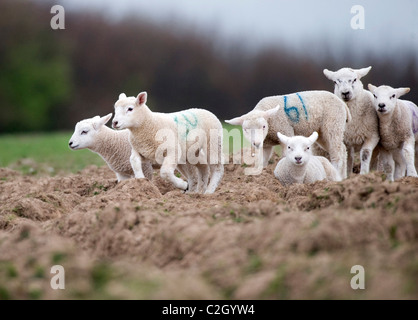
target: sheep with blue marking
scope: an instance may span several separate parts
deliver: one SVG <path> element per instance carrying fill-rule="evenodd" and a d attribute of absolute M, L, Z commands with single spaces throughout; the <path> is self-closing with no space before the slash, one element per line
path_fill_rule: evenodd
<path fill-rule="evenodd" d="M 222 148 L 223 130 L 222 125 L 215 115 L 205 109 L 189 109 L 184 111 L 166 114 L 151 111 L 146 104 L 147 100 L 147 92 L 140 92 L 137 97 L 128 97 L 122 93 L 115 105 L 115 116 L 112 124 L 114 129 L 129 129 L 130 133 L 129 139 L 132 147 L 131 162 L 136 178 L 143 178 L 141 166 L 141 155 L 146 159 L 161 164 L 160 177 L 172 183 L 174 187 L 191 192 L 210 194 L 215 191 L 223 176 L 223 152 Z M 186 182 L 174 174 L 176 169 L 184 175 L 188 181 Z"/>
<path fill-rule="evenodd" d="M 351 120 L 350 112 L 344 102 L 335 95 L 327 91 L 306 91 L 284 95 L 267 97 L 260 100 L 253 110 L 242 116 L 225 121 L 229 124 L 242 126 L 244 135 L 256 151 L 258 159 L 254 171 L 260 173 L 260 168 L 267 166 L 270 157 L 274 146 L 282 143 L 278 137 L 277 132 L 290 136 L 298 135 L 309 136 L 315 131 L 319 133 L 317 144 L 329 153 L 331 162 L 342 177 L 346 178 L 346 165 L 347 157 L 346 148 L 343 141 L 346 122 Z"/>

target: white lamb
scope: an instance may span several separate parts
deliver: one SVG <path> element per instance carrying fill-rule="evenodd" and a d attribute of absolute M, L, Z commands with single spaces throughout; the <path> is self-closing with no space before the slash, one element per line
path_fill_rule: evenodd
<path fill-rule="evenodd" d="M 263 159 L 263 167 L 267 166 L 270 157 L 274 146 L 280 143 L 276 133 L 279 131 L 289 136 L 297 135 L 308 136 L 315 131 L 319 132 L 319 138 L 317 142 L 321 147 L 329 153 L 331 162 L 338 171 L 342 177 L 346 177 L 346 165 L 347 157 L 346 148 L 343 142 L 344 132 L 346 125 L 346 121 L 350 119 L 350 114 L 345 103 L 336 96 L 328 91 L 306 91 L 287 95 L 266 97 L 259 101 L 255 108 L 245 115 L 226 121 L 228 123 L 242 126 L 244 135 L 258 151 L 258 159 Z M 261 167 L 261 160 L 256 166 Z"/>
<path fill-rule="evenodd" d="M 348 122 L 346 128 L 344 136 L 344 141 L 348 150 L 348 158 L 347 165 L 348 175 L 352 174 L 353 170 L 354 156 L 355 152 L 360 152 L 360 157 L 361 165 L 360 174 L 367 174 L 370 170 L 370 162 L 372 157 L 372 153 L 379 141 L 378 119 L 376 113 L 373 109 L 373 97 L 371 93 L 363 88 L 363 83 L 359 80 L 370 72 L 371 67 L 367 68 L 359 69 L 343 68 L 335 72 L 330 71 L 326 69 L 323 70 L 325 76 L 335 83 L 334 93 L 346 103 L 350 111 L 352 117 L 352 121 Z"/>
<path fill-rule="evenodd" d="M 73 150 L 88 149 L 100 155 L 105 161 L 111 170 L 115 172 L 118 182 L 134 177 L 134 173 L 130 164 L 131 146 L 129 142 L 129 130 L 116 131 L 109 128 L 105 125 L 113 115 L 111 113 L 103 117 L 98 116 L 80 121 L 76 124 L 74 132 L 69 142 L 69 147 Z M 152 181 L 153 169 L 151 163 L 143 158 L 142 165 L 142 169 L 146 178 Z"/>
<path fill-rule="evenodd" d="M 288 137 L 278 132 L 277 135 L 282 143 L 285 157 L 279 161 L 274 171 L 276 177 L 284 186 L 296 183 L 312 183 L 320 180 L 337 181 L 341 181 L 341 178 L 338 172 L 325 157 L 312 155 L 312 146 L 318 138 L 318 133 L 316 132 L 312 133 L 309 137 L 299 136 Z"/>
<path fill-rule="evenodd" d="M 222 143 L 223 137 L 222 125 L 215 115 L 205 109 L 190 109 L 180 112 L 164 114 L 151 111 L 146 104 L 147 98 L 147 92 L 140 92 L 137 97 L 128 97 L 124 94 L 120 94 L 119 99 L 115 104 L 115 116 L 113 122 L 113 128 L 118 129 L 128 128 L 130 132 L 130 141 L 132 148 L 131 162 L 136 178 L 143 178 L 140 155 L 151 161 L 161 164 L 160 174 L 162 178 L 169 181 L 177 188 L 191 192 L 199 192 L 209 194 L 215 191 L 222 178 L 224 170 L 223 165 Z M 188 182 L 176 177 L 174 173 L 177 168 L 186 177 Z"/>
<path fill-rule="evenodd" d="M 395 89 L 389 86 L 384 86 L 376 87 L 370 84 L 368 86 L 374 97 L 374 107 L 379 118 L 380 142 L 382 149 L 379 156 L 384 164 L 384 170 L 387 175 L 387 179 L 393 181 L 405 176 L 405 170 L 407 176 L 417 177 L 417 172 L 414 163 L 415 144 L 418 138 L 418 123 L 417 106 L 411 102 L 398 99 L 401 96 L 409 92 L 410 88 L 401 88 Z"/>

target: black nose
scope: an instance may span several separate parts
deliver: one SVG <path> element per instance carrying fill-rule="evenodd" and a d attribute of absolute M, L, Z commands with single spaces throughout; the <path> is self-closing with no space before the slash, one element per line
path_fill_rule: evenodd
<path fill-rule="evenodd" d="M 73 142 L 69 142 L 69 146 L 72 146 L 73 144 Z"/>
<path fill-rule="evenodd" d="M 379 103 L 378 106 L 380 108 L 384 108 L 385 106 L 385 104 L 383 103 Z"/>
<path fill-rule="evenodd" d="M 345 96 L 349 95 L 350 92 L 344 92 L 341 94 Z"/>
<path fill-rule="evenodd" d="M 113 121 L 113 127 L 116 127 L 118 125 L 118 121 Z"/>
<path fill-rule="evenodd" d="M 301 157 L 295 157 L 296 162 L 297 161 L 299 161 L 303 158 Z"/>

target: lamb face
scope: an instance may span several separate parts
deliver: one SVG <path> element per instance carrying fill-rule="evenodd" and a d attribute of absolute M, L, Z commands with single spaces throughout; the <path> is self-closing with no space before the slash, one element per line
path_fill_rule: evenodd
<path fill-rule="evenodd" d="M 311 147 L 313 143 L 317 140 L 318 136 L 317 132 L 315 132 L 309 137 L 300 136 L 288 137 L 278 132 L 277 134 L 279 139 L 285 146 L 284 151 L 286 159 L 291 163 L 296 166 L 303 166 L 307 164 L 310 159 L 312 155 Z"/>
<path fill-rule="evenodd" d="M 246 117 L 242 116 L 230 120 L 226 120 L 225 122 L 233 125 L 241 125 L 243 130 L 243 134 L 246 139 L 252 144 L 250 145 L 258 149 L 263 148 L 263 142 L 266 137 L 268 133 L 269 128 L 267 120 L 276 113 L 279 107 L 278 107 L 265 111 L 258 111 L 254 114 Z"/>
<path fill-rule="evenodd" d="M 326 69 L 324 71 L 325 76 L 335 84 L 334 93 L 344 101 L 347 102 L 353 100 L 361 94 L 363 90 L 363 85 L 360 79 L 366 75 L 370 71 L 371 67 L 360 69 L 343 68 L 335 72 L 330 71 Z"/>
<path fill-rule="evenodd" d="M 263 146 L 263 142 L 268 132 L 268 124 L 266 119 L 262 117 L 258 118 L 250 119 L 244 121 L 242 125 L 244 137 L 251 143 L 251 145 L 258 149 Z"/>
<path fill-rule="evenodd" d="M 74 132 L 69 142 L 69 146 L 72 150 L 76 150 L 88 148 L 94 148 L 97 136 L 100 132 L 101 127 L 107 123 L 111 119 L 112 114 L 107 114 L 109 115 L 102 117 L 98 116 L 92 117 L 94 118 L 86 119 L 81 121 L 76 124 Z"/>
<path fill-rule="evenodd" d="M 293 163 L 295 165 L 302 165 L 306 164 L 309 159 L 311 154 L 310 151 L 310 144 L 300 139 L 291 142 L 287 147 L 286 151 L 286 155 L 287 159 Z"/>
<path fill-rule="evenodd" d="M 141 92 L 137 98 L 133 97 L 128 97 L 123 93 L 119 95 L 119 100 L 116 102 L 114 107 L 115 111 L 115 115 L 112 123 L 112 127 L 118 130 L 130 128 L 141 125 L 143 118 L 140 113 L 141 107 L 145 105 L 147 98 L 147 92 Z"/>
<path fill-rule="evenodd" d="M 395 89 L 389 86 L 384 86 L 376 87 L 370 84 L 368 86 L 374 97 L 373 105 L 379 116 L 387 115 L 391 114 L 394 110 L 397 104 L 399 97 L 409 92 L 411 90 L 408 88 L 401 88 Z"/>

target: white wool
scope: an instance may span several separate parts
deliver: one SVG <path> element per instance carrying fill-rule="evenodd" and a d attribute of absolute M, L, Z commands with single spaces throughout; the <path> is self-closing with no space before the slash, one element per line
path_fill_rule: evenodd
<path fill-rule="evenodd" d="M 342 68 L 335 72 L 324 69 L 324 75 L 335 83 L 334 93 L 346 103 L 350 111 L 352 117 L 352 121 L 348 122 L 346 128 L 344 136 L 344 143 L 346 144 L 348 153 L 347 169 L 349 176 L 353 171 L 353 165 L 355 152 L 360 152 L 360 157 L 361 165 L 360 174 L 367 174 L 370 170 L 370 163 L 372 156 L 374 150 L 379 141 L 379 136 L 378 121 L 376 113 L 373 108 L 373 97 L 371 93 L 363 88 L 363 85 L 360 79 L 370 72 L 371 67 L 360 69 Z"/>
<path fill-rule="evenodd" d="M 317 142 L 320 146 L 330 154 L 331 163 L 339 172 L 342 177 L 346 177 L 346 163 L 347 157 L 346 148 L 343 142 L 344 135 L 347 119 L 350 119 L 350 114 L 345 104 L 335 95 L 327 91 L 307 91 L 285 95 L 266 97 L 259 101 L 253 110 L 242 116 L 225 122 L 235 125 L 242 125 L 244 135 L 258 152 L 258 159 L 262 158 L 264 167 L 267 166 L 270 157 L 274 146 L 280 143 L 276 133 L 279 131 L 289 136 L 297 135 L 308 136 L 315 131 L 319 132 L 320 136 Z"/>
<path fill-rule="evenodd" d="M 369 89 L 372 93 L 374 97 L 373 103 L 375 111 L 379 119 L 380 143 L 380 155 L 388 180 L 396 180 L 406 175 L 416 177 L 417 173 L 414 163 L 416 144 L 416 136 L 417 132 L 413 132 L 417 115 L 417 106 L 411 102 L 398 99 L 401 96 L 409 92 L 410 88 L 401 88 L 395 89 L 389 86 L 384 86 L 376 87 L 370 84 Z"/>
<path fill-rule="evenodd" d="M 162 178 L 168 180 L 177 188 L 190 192 L 213 193 L 223 177 L 222 138 L 222 125 L 215 115 L 205 109 L 190 109 L 179 112 L 166 114 L 151 111 L 146 104 L 147 98 L 147 92 L 142 92 L 136 97 L 128 97 L 124 94 L 119 95 L 119 99 L 115 104 L 115 115 L 112 126 L 117 129 L 127 129 L 131 132 L 130 139 L 132 150 L 131 162 L 136 178 L 142 178 L 140 155 L 151 161 L 155 161 L 161 164 L 160 174 Z M 175 168 L 179 170 L 187 179 L 188 183 L 174 175 Z M 198 154 L 199 159 L 198 163 L 191 163 L 190 158 L 191 154 Z M 164 157 L 159 152 L 164 144 L 166 148 L 166 153 Z M 193 135 L 196 139 L 190 140 Z M 168 141 L 161 141 L 160 138 Z M 216 159 L 212 159 L 214 154 Z M 184 159 L 184 163 L 179 161 Z"/>
<path fill-rule="evenodd" d="M 318 133 L 314 132 L 310 137 L 298 136 L 288 137 L 278 132 L 277 134 L 284 147 L 284 157 L 278 163 L 274 171 L 276 178 L 285 186 L 296 183 L 312 183 L 320 180 L 337 181 L 341 181 L 341 177 L 337 171 L 326 158 L 312 155 L 312 146 L 318 138 Z"/>
<path fill-rule="evenodd" d="M 69 147 L 73 150 L 88 149 L 100 155 L 104 160 L 112 171 L 114 171 L 119 181 L 135 177 L 130 163 L 131 147 L 129 141 L 129 130 L 116 131 L 109 128 L 105 125 L 110 119 L 113 114 L 108 114 L 107 116 L 101 117 L 98 116 L 80 121 L 76 124 L 74 132 L 69 142 Z M 151 181 L 153 173 L 151 163 L 145 160 L 142 163 L 142 169 L 146 177 Z"/>

